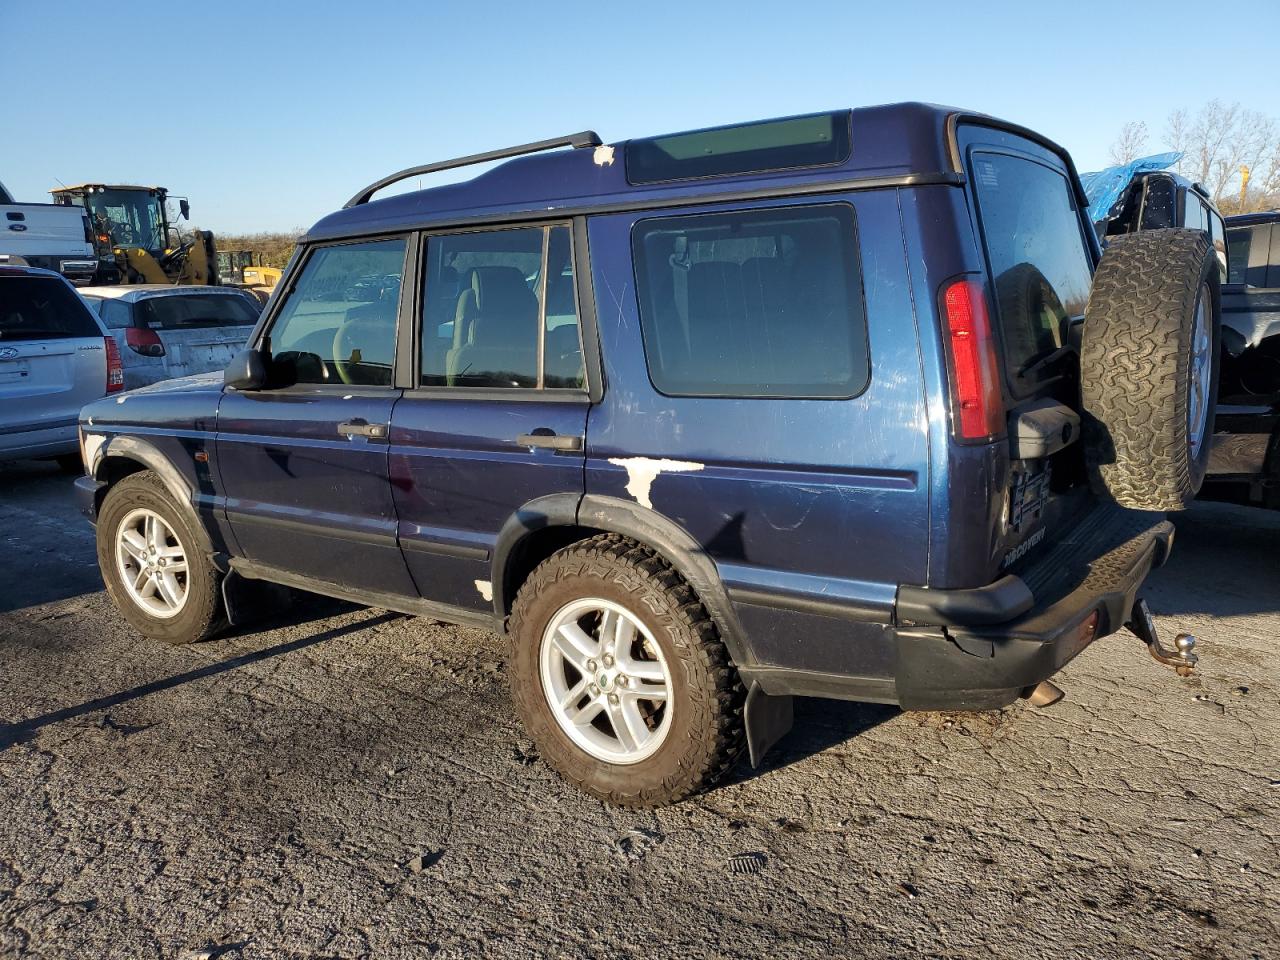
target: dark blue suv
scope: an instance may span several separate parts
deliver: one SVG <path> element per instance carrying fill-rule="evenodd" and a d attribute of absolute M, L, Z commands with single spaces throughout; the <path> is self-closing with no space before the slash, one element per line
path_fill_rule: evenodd
<path fill-rule="evenodd" d="M 1202 233 L 1169 229 L 1117 240 L 1102 260 L 1069 155 L 1040 135 L 985 117 L 919 103 L 832 112 L 603 145 L 593 132 L 405 170 L 370 186 L 308 232 L 245 350 L 224 373 L 161 383 L 86 407 L 81 417 L 84 509 L 97 522 L 99 562 L 112 599 L 142 634 L 176 644 L 203 638 L 239 616 L 251 580 L 507 632 L 514 703 L 545 758 L 581 788 L 620 805 L 674 801 L 710 783 L 749 748 L 754 762 L 789 727 L 794 694 L 901 704 L 905 709 L 997 708 L 1023 695 L 1045 703 L 1060 694 L 1047 680 L 1091 641 L 1130 624 L 1158 657 L 1189 670 L 1189 638 L 1174 652 L 1160 646 L 1138 592 L 1149 570 L 1168 556 L 1174 530 L 1161 511 L 1183 507 L 1201 481 L 1213 417 L 1209 367 L 1217 352 L 1217 265 Z M 398 180 L 501 157 L 511 159 L 468 182 L 371 201 L 374 192 Z"/>

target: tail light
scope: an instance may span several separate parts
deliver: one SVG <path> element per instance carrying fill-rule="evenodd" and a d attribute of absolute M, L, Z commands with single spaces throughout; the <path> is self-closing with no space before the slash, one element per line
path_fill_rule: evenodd
<path fill-rule="evenodd" d="M 126 343 L 134 352 L 144 356 L 153 357 L 160 357 L 165 355 L 165 348 L 157 333 L 153 330 L 147 328 L 127 327 L 126 332 Z"/>
<path fill-rule="evenodd" d="M 106 371 L 106 394 L 122 391 L 124 385 L 124 377 L 121 356 L 114 337 L 108 336 L 104 339 L 106 351 L 107 364 Z"/>
<path fill-rule="evenodd" d="M 943 310 L 948 331 L 953 431 L 956 437 L 963 440 L 990 439 L 1005 433 L 1005 415 L 1001 391 L 998 359 L 985 297 L 981 283 L 971 278 L 951 282 L 942 292 Z"/>

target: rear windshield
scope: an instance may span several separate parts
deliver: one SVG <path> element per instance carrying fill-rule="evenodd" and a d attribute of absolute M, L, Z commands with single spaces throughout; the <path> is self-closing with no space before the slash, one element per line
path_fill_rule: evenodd
<path fill-rule="evenodd" d="M 138 302 L 134 309 L 136 326 L 154 329 L 177 329 L 251 325 L 257 322 L 259 310 L 244 297 L 237 294 L 189 294 L 146 298 Z"/>
<path fill-rule="evenodd" d="M 101 337 L 102 333 L 88 310 L 75 292 L 63 280 L 43 277 L 0 277 L 0 343 L 24 340 Z"/>
<path fill-rule="evenodd" d="M 1067 178 L 1058 170 L 1026 158 L 990 152 L 975 152 L 972 159 L 980 219 L 994 288 L 995 307 L 1004 348 L 1009 385 L 1015 397 L 1025 395 L 1056 372 L 1054 363 L 1039 364 L 1066 344 L 1068 320 L 1083 315 L 1091 284 L 1090 260 Z"/>

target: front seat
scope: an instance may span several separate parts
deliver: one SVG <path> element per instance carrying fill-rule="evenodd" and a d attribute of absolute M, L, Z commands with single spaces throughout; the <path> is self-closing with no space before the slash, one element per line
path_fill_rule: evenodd
<path fill-rule="evenodd" d="M 446 354 L 446 373 L 449 385 L 484 386 L 536 386 L 537 369 L 538 303 L 519 268 L 504 266 L 488 266 L 469 269 L 455 313 L 453 348 Z"/>

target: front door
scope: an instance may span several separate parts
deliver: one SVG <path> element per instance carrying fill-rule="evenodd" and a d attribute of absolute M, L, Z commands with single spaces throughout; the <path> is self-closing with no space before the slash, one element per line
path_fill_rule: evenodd
<path fill-rule="evenodd" d="M 424 598 L 482 612 L 491 609 L 491 559 L 502 525 L 533 500 L 553 494 L 582 494 L 583 452 L 589 396 L 580 325 L 574 248 L 568 223 L 427 236 L 421 264 L 420 332 L 414 387 L 396 406 L 392 419 L 390 469 L 404 557 Z"/>
<path fill-rule="evenodd" d="M 229 523 L 243 558 L 289 573 L 363 590 L 411 597 L 417 594 L 397 544 L 397 518 L 388 477 L 388 429 L 401 391 L 393 387 L 397 320 L 407 240 L 401 237 L 312 248 L 266 330 L 262 346 L 271 353 L 271 383 L 267 389 L 244 391 L 227 389 L 221 401 L 216 444 L 218 469 Z"/>

